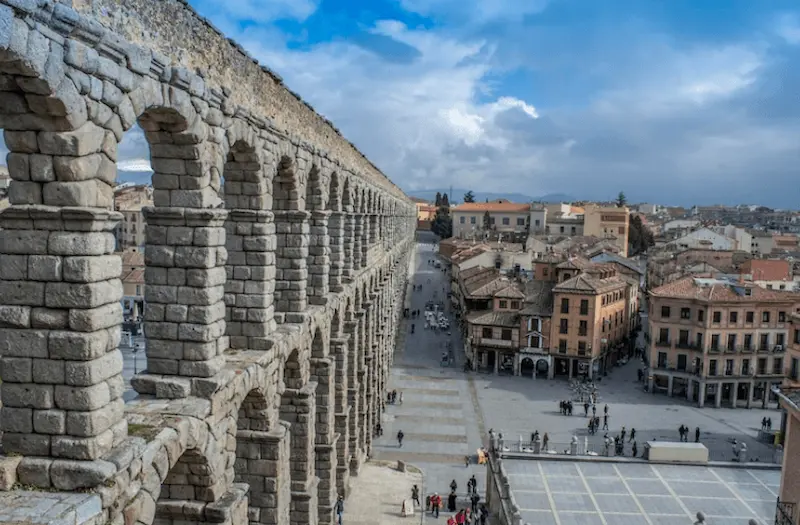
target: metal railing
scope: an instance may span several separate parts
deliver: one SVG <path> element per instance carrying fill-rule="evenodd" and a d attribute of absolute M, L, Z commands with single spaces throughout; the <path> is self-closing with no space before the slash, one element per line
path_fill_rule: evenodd
<path fill-rule="evenodd" d="M 796 504 L 794 503 L 781 501 L 779 497 L 776 504 L 775 525 L 796 525 L 794 518 Z"/>

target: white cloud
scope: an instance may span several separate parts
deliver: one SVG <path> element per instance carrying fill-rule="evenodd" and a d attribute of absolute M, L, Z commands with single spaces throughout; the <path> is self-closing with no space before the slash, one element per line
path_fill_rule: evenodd
<path fill-rule="evenodd" d="M 407 11 L 428 16 L 440 15 L 450 17 L 465 16 L 477 22 L 485 22 L 489 20 L 499 19 L 518 18 L 525 15 L 539 13 L 547 7 L 552 0 L 422 0 L 400 0 L 401 6 Z"/>
<path fill-rule="evenodd" d="M 776 33 L 788 43 L 794 45 L 800 44 L 800 16 L 796 13 L 785 13 L 779 17 L 776 26 Z"/>
<path fill-rule="evenodd" d="M 128 159 L 126 160 L 122 160 L 117 163 L 117 167 L 118 171 L 129 172 L 152 172 L 150 161 L 146 159 Z"/>
<path fill-rule="evenodd" d="M 258 22 L 263 23 L 287 19 L 291 20 L 304 21 L 317 10 L 320 0 L 225 0 L 221 2 L 214 0 L 192 0 L 198 10 L 203 12 L 208 16 L 223 17 L 229 21 L 248 22 Z"/>

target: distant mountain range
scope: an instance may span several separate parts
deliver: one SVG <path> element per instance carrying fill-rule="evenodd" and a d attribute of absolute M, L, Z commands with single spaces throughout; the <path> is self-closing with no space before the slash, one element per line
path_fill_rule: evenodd
<path fill-rule="evenodd" d="M 524 203 L 527 202 L 572 202 L 578 200 L 569 195 L 558 193 L 548 194 L 538 197 L 533 197 L 518 193 L 501 193 L 474 191 L 475 202 L 483 202 L 487 200 L 505 199 L 514 202 Z M 431 202 L 435 201 L 436 193 L 448 193 L 450 203 L 459 203 L 463 202 L 463 196 L 470 190 L 453 188 L 451 196 L 449 189 L 436 189 L 409 191 L 406 192 L 409 196 L 424 199 Z"/>

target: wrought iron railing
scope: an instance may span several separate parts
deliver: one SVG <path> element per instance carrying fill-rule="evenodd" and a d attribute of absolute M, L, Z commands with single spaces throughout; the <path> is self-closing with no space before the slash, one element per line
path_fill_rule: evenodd
<path fill-rule="evenodd" d="M 776 506 L 775 525 L 796 525 L 794 518 L 796 504 L 788 502 L 782 501 L 778 498 Z"/>

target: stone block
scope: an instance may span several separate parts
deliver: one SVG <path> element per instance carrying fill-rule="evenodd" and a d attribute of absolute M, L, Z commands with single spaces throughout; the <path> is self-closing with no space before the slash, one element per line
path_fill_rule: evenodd
<path fill-rule="evenodd" d="M 50 357 L 54 359 L 60 359 L 84 361 L 96 359 L 106 354 L 110 346 L 115 348 L 118 343 L 118 333 L 113 338 L 110 331 L 101 330 L 96 332 L 83 333 L 68 331 L 51 331 L 49 335 L 48 348 Z"/>
<path fill-rule="evenodd" d="M 80 157 L 99 152 L 103 143 L 105 130 L 90 122 L 88 122 L 76 130 L 63 132 L 41 132 L 38 136 L 38 143 L 39 151 L 44 154 Z"/>
<path fill-rule="evenodd" d="M 11 230 L 5 229 L 0 231 L 0 248 L 3 254 L 24 254 L 22 255 L 37 254 L 44 255 L 48 253 L 48 241 L 50 232 L 46 231 L 33 230 Z"/>
<path fill-rule="evenodd" d="M 25 328 L 31 326 L 31 308 L 26 306 L 6 306 L 0 305 L 0 327 L 5 328 Z"/>
<path fill-rule="evenodd" d="M 34 359 L 32 363 L 33 378 L 34 382 L 42 384 L 63 384 L 65 379 L 65 361 L 45 359 Z"/>
<path fill-rule="evenodd" d="M 0 428 L 5 432 L 30 434 L 33 433 L 33 410 L 29 408 L 22 408 L 2 407 L 2 418 L 0 418 Z"/>
<path fill-rule="evenodd" d="M 217 357 L 204 361 L 192 361 L 184 360 L 179 362 L 179 374 L 183 376 L 192 377 L 212 377 L 220 371 L 226 362 L 222 356 L 217 356 Z"/>
<path fill-rule="evenodd" d="M 76 232 L 54 231 L 49 235 L 48 252 L 52 255 L 77 256 L 101 256 L 109 253 L 113 251 L 115 244 L 114 234 L 107 232 Z M 110 259 L 115 256 L 109 256 Z"/>
<path fill-rule="evenodd" d="M 103 256 L 93 256 L 65 257 L 63 260 L 63 277 L 65 281 L 83 283 L 96 282 L 119 278 L 122 270 L 121 257 L 114 255 L 107 255 Z"/>
<path fill-rule="evenodd" d="M 89 309 L 73 309 L 69 311 L 69 325 L 72 330 L 83 332 L 93 332 L 99 330 L 116 326 L 122 323 L 122 308 L 121 303 L 115 302 L 97 308 Z"/>
<path fill-rule="evenodd" d="M 155 389 L 154 391 L 157 398 L 162 399 L 176 399 L 185 398 L 189 396 L 191 392 L 191 382 L 187 379 L 179 378 L 159 378 L 155 383 Z"/>
<path fill-rule="evenodd" d="M 65 361 L 66 381 L 67 385 L 80 386 L 92 386 L 111 378 L 122 372 L 122 357 L 119 351 L 110 352 L 99 358 L 89 361 Z"/>
<path fill-rule="evenodd" d="M 28 278 L 37 281 L 61 281 L 62 277 L 62 258 L 50 255 L 30 255 L 28 258 Z"/>
<path fill-rule="evenodd" d="M 95 460 L 105 455 L 112 449 L 113 443 L 113 434 L 110 429 L 98 435 L 91 437 L 71 437 L 67 435 L 50 436 L 51 442 L 51 453 L 52 457 L 59 458 L 83 460 Z M 113 464 L 110 464 L 114 470 Z"/>
<path fill-rule="evenodd" d="M 30 157 L 28 154 L 16 153 L 7 153 L 6 162 L 10 178 L 14 181 L 22 182 L 23 181 L 30 181 Z"/>
<path fill-rule="evenodd" d="M 27 456 L 49 456 L 51 443 L 50 436 L 38 434 L 24 434 L 5 432 L 3 438 L 4 451 L 7 453 L 15 453 Z"/>
<path fill-rule="evenodd" d="M 124 404 L 123 399 L 119 398 L 112 401 L 107 405 L 97 410 L 84 412 L 78 411 L 68 411 L 66 417 L 66 433 L 73 436 L 86 437 L 96 436 L 109 429 L 115 424 L 123 418 Z"/>
<path fill-rule="evenodd" d="M 49 434 L 57 435 L 66 433 L 66 412 L 62 410 L 50 409 L 52 410 L 33 410 L 33 428 L 36 433 Z"/>
<path fill-rule="evenodd" d="M 53 460 L 45 458 L 25 457 L 19 464 L 17 471 L 18 479 L 20 484 L 46 488 L 51 486 L 50 475 L 50 470 Z"/>
<path fill-rule="evenodd" d="M 48 357 L 48 332 L 43 330 L 23 329 L 0 329 L 0 356 L 9 357 L 44 358 Z"/>
<path fill-rule="evenodd" d="M 0 456 L 0 491 L 7 491 L 11 490 L 17 482 L 18 478 L 17 473 L 17 468 L 22 460 L 22 456 L 10 457 Z"/>
<path fill-rule="evenodd" d="M 33 131 L 18 131 L 4 130 L 5 144 L 10 151 L 22 153 L 38 153 L 37 133 Z M 14 94 L 8 93 L 4 93 L 3 96 L 11 95 L 13 98 Z M 4 107 L 5 112 L 9 110 Z"/>
<path fill-rule="evenodd" d="M 42 185 L 37 182 L 20 181 L 16 180 L 11 183 L 8 192 L 8 198 L 10 203 L 16 205 L 29 205 L 40 204 L 43 202 L 42 197 Z"/>
<path fill-rule="evenodd" d="M 3 254 L 3 263 L 0 267 L 0 279 L 8 281 L 22 281 L 27 279 L 27 255 L 13 255 Z M 4 239 L 0 231 L 0 243 Z"/>
<path fill-rule="evenodd" d="M 52 462 L 50 469 L 50 474 L 52 485 L 59 490 L 68 491 L 74 491 L 80 489 L 94 488 L 104 484 L 116 474 L 117 470 L 115 465 L 107 461 L 100 460 L 90 461 L 72 461 L 59 459 Z"/>
<path fill-rule="evenodd" d="M 216 259 L 214 251 L 204 247 L 180 246 L 174 249 L 174 260 L 175 266 L 186 268 L 213 268 L 216 264 Z"/>
<path fill-rule="evenodd" d="M 149 337 L 147 347 L 147 357 L 150 359 L 158 359 L 179 360 L 183 358 L 184 352 L 184 343 L 174 340 L 166 340 L 150 339 Z"/>
<path fill-rule="evenodd" d="M 92 386 L 84 387 L 78 387 L 62 385 L 56 385 L 54 397 L 55 401 L 55 405 L 59 408 L 66 410 L 89 411 L 101 408 L 110 402 L 112 398 L 110 389 L 108 383 L 104 382 Z"/>
<path fill-rule="evenodd" d="M 52 308 L 93 308 L 110 303 L 120 301 L 122 297 L 122 282 L 118 279 L 87 283 L 47 283 L 45 306 Z"/>
<path fill-rule="evenodd" d="M 51 182 L 56 180 L 55 172 L 53 166 L 53 161 L 52 156 L 36 154 L 32 154 L 30 157 L 30 175 L 32 180 L 36 182 Z"/>
<path fill-rule="evenodd" d="M 226 279 L 226 271 L 225 267 L 215 267 L 217 268 L 203 269 L 191 269 L 186 271 L 186 285 L 194 287 L 208 287 L 225 285 Z"/>

